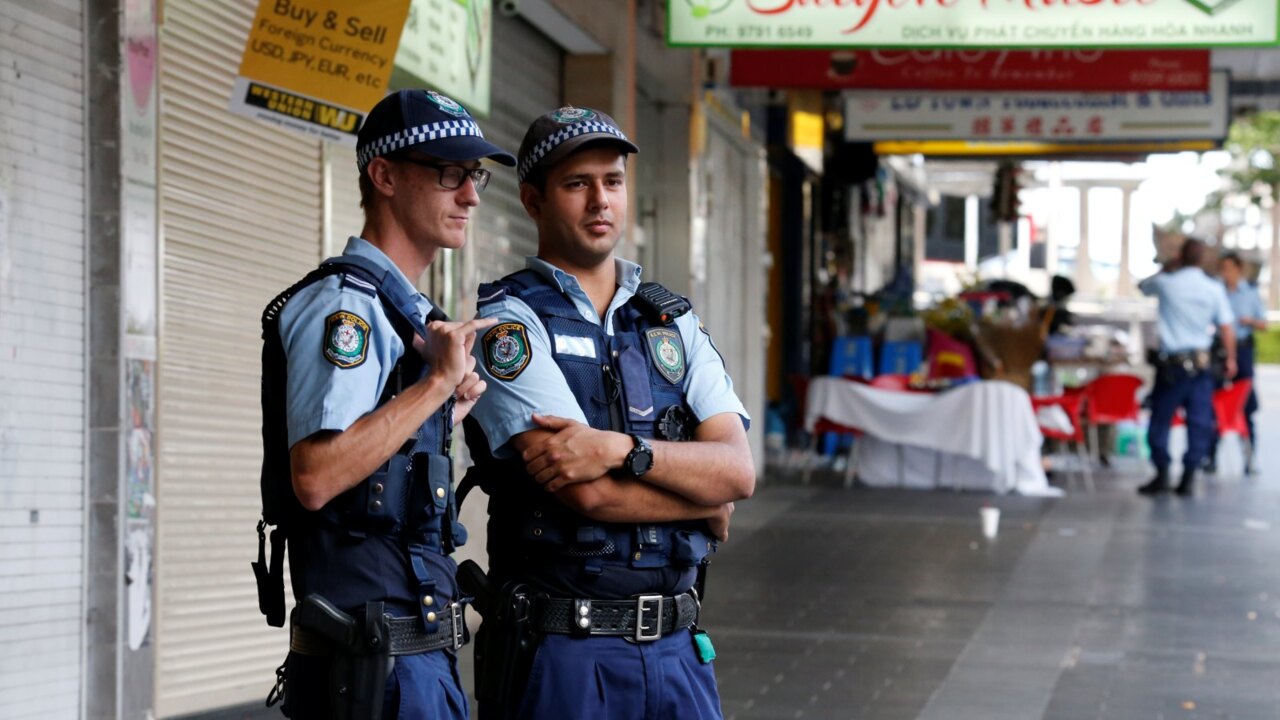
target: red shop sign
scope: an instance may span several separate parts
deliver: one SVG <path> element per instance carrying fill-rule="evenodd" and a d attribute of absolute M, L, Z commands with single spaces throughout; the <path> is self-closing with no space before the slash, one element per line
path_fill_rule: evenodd
<path fill-rule="evenodd" d="M 1206 91 L 1209 85 L 1210 51 L 1204 50 L 1129 51 L 1077 50 L 734 50 L 731 57 L 730 81 L 733 86 L 839 90 L 846 89 L 990 90 L 1017 91 L 1047 90 L 1118 92 L 1149 90 L 1176 91 Z"/>

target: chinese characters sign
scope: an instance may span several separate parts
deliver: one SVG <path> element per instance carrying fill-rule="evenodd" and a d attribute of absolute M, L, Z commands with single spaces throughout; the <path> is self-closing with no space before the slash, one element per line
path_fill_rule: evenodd
<path fill-rule="evenodd" d="M 668 43 L 680 46 L 873 48 L 975 48 L 1210 47 L 1275 44 L 1278 40 L 1278 4 L 1276 0 L 668 0 Z"/>
<path fill-rule="evenodd" d="M 868 50 L 734 50 L 731 60 L 730 81 L 733 86 L 826 89 L 885 89 L 1035 91 L 1047 90 L 1124 92 L 1138 90 L 1204 91 L 1209 87 L 1209 50 L 1122 51 L 1106 50 Z"/>
<path fill-rule="evenodd" d="M 1226 135 L 1229 122 L 1228 73 L 1214 72 L 1207 92 L 1059 93 L 873 92 L 847 92 L 845 111 L 845 135 L 847 140 L 939 140 L 1083 142 L 1169 140 L 1222 140 Z"/>

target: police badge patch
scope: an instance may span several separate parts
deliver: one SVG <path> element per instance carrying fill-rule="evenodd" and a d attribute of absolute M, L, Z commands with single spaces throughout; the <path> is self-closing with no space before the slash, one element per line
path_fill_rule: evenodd
<path fill-rule="evenodd" d="M 355 314 L 340 310 L 326 318 L 324 354 L 325 359 L 339 368 L 353 368 L 362 364 L 367 358 L 369 325 L 365 320 Z"/>
<path fill-rule="evenodd" d="M 486 366 L 490 375 L 498 379 L 509 381 L 515 379 L 527 366 L 531 356 L 527 339 L 525 326 L 520 323 L 502 323 L 492 328 L 483 336 Z"/>
<path fill-rule="evenodd" d="M 678 332 L 666 327 L 649 329 L 646 333 L 647 344 L 651 358 L 657 370 L 673 384 L 678 384 L 683 380 L 685 373 L 685 353 L 681 337 Z"/>
<path fill-rule="evenodd" d="M 569 124 L 594 119 L 597 115 L 592 111 L 584 108 L 564 107 L 552 113 L 553 119 L 562 124 Z"/>
<path fill-rule="evenodd" d="M 456 117 L 464 117 L 468 115 L 467 111 L 460 104 L 448 97 L 433 91 L 427 90 L 428 98 L 438 106 L 443 111 Z"/>

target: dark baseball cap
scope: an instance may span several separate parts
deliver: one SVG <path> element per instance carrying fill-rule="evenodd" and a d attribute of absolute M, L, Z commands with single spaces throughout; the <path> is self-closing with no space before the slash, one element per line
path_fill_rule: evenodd
<path fill-rule="evenodd" d="M 524 182 L 535 167 L 551 167 L 584 144 L 595 141 L 609 141 L 617 144 L 624 153 L 638 153 L 639 149 L 626 136 L 610 116 L 598 110 L 570 107 L 561 108 L 545 114 L 533 121 L 525 135 L 518 153 L 517 175 L 519 182 Z"/>
<path fill-rule="evenodd" d="M 362 173 L 372 159 L 412 147 L 443 160 L 465 162 L 487 158 L 507 166 L 515 166 L 515 158 L 509 153 L 485 140 L 479 127 L 464 107 L 448 97 L 430 90 L 406 89 L 390 94 L 377 103 L 367 116 L 357 135 L 357 164 Z"/>

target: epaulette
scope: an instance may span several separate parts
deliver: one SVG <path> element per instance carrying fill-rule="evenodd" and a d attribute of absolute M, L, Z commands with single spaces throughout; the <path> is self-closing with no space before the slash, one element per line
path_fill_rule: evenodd
<path fill-rule="evenodd" d="M 507 288 L 497 283 L 484 283 L 479 286 L 477 296 L 477 307 L 481 307 L 485 305 L 505 299 L 507 295 Z"/>
<path fill-rule="evenodd" d="M 341 282 L 340 287 L 352 289 L 372 297 L 377 297 L 378 293 L 378 288 L 373 284 L 358 276 L 353 272 L 340 272 Z"/>

